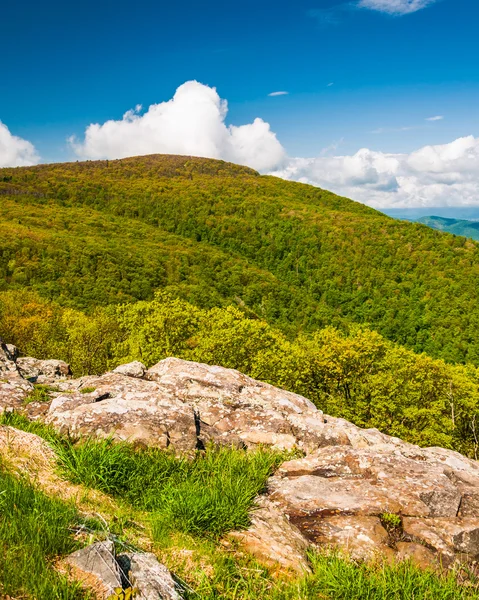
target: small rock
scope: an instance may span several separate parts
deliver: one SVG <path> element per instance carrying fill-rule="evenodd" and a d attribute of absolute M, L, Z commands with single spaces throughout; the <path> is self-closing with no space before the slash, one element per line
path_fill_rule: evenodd
<path fill-rule="evenodd" d="M 6 344 L 6 347 L 10 355 L 11 359 L 11 360 L 16 361 L 19 356 L 19 351 L 17 347 L 15 345 L 11 344 Z"/>
<path fill-rule="evenodd" d="M 77 551 L 69 555 L 66 560 L 69 564 L 86 573 L 94 575 L 101 582 L 105 589 L 105 593 L 110 594 L 114 593 L 115 588 L 122 587 L 121 571 L 115 558 L 114 551 L 114 544 L 110 541 L 97 542 L 87 547 Z"/>
<path fill-rule="evenodd" d="M 147 369 L 145 365 L 138 361 L 135 361 L 130 363 L 124 364 L 117 367 L 112 372 L 136 378 L 142 378 L 145 374 Z"/>
<path fill-rule="evenodd" d="M 118 559 L 123 568 L 127 570 L 126 576 L 133 587 L 138 590 L 135 596 L 135 600 L 181 600 L 181 596 L 178 592 L 178 588 L 169 570 L 162 564 L 157 559 L 153 553 L 129 553 L 118 556 Z"/>

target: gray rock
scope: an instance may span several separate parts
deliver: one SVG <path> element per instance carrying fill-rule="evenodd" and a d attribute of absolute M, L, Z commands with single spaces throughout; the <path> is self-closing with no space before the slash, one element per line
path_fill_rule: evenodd
<path fill-rule="evenodd" d="M 15 351 L 12 352 L 13 346 L 9 346 L 0 339 L 0 377 L 7 377 L 11 376 L 18 377 L 19 375 L 19 371 L 17 365 L 15 361 Z"/>
<path fill-rule="evenodd" d="M 70 554 L 66 559 L 68 563 L 86 573 L 94 575 L 102 584 L 105 589 L 105 594 L 113 594 L 115 589 L 122 586 L 121 572 L 115 557 L 114 543 L 108 540 L 103 542 L 97 542 L 87 547 Z"/>
<path fill-rule="evenodd" d="M 162 564 L 157 559 L 153 553 L 128 553 L 118 557 L 120 563 L 124 569 L 126 568 L 128 572 L 126 573 L 128 580 L 137 591 L 135 598 L 137 600 L 181 600 L 178 588 L 169 570 Z"/>
<path fill-rule="evenodd" d="M 138 361 L 135 361 L 130 363 L 124 364 L 117 367 L 113 370 L 113 373 L 117 373 L 125 375 L 130 377 L 141 378 L 145 375 L 146 370 L 147 370 L 145 365 Z"/>

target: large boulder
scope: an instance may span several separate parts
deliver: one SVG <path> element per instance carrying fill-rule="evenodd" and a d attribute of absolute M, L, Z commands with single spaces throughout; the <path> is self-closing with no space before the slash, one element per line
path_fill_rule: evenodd
<path fill-rule="evenodd" d="M 285 462 L 268 482 L 267 498 L 314 547 L 339 547 L 357 559 L 383 558 L 410 559 L 423 566 L 451 565 L 460 560 L 476 560 L 479 555 L 479 463 L 454 452 L 441 449 L 423 449 L 390 437 L 388 441 L 365 448 L 342 446 L 322 447 L 302 458 Z M 257 532 L 254 523 L 250 531 Z"/>

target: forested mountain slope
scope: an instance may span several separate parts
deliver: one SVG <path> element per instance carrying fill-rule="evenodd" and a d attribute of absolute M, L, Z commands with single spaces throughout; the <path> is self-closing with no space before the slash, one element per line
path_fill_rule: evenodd
<path fill-rule="evenodd" d="M 236 302 L 289 332 L 349 321 L 366 323 L 389 338 L 411 348 L 454 361 L 479 362 L 479 340 L 476 335 L 479 325 L 479 247 L 475 242 L 436 231 L 422 225 L 397 221 L 365 206 L 317 188 L 258 174 L 250 169 L 208 159 L 157 155 L 120 160 L 62 164 L 0 170 L 0 267 L 2 288 L 34 287 L 43 295 L 86 310 L 96 305 L 150 298 L 157 287 L 165 287 L 202 307 Z"/>

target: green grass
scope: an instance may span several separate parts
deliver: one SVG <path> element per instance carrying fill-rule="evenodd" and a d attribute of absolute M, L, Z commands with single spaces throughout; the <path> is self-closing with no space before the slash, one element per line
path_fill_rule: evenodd
<path fill-rule="evenodd" d="M 284 458 L 280 454 L 263 449 L 253 452 L 229 448 L 210 447 L 206 453 L 199 452 L 191 459 L 175 455 L 171 452 L 157 449 L 137 450 L 127 443 L 114 443 L 110 440 L 84 440 L 76 444 L 64 443 L 55 445 L 61 467 L 65 475 L 75 483 L 81 483 L 127 501 L 134 507 L 147 510 L 151 513 L 153 534 L 160 539 L 166 530 L 172 529 L 193 534 L 219 536 L 230 530 L 245 528 L 249 523 L 249 512 L 253 506 L 255 497 L 264 489 L 267 479 Z"/>
<path fill-rule="evenodd" d="M 457 582 L 454 574 L 439 576 L 431 571 L 423 571 L 408 562 L 394 565 L 378 564 L 357 564 L 336 553 L 314 553 L 310 555 L 312 574 L 287 580 L 273 577 L 268 571 L 253 561 L 243 558 L 237 559 L 224 554 L 216 556 L 213 576 L 204 575 L 194 591 L 187 591 L 185 596 L 187 600 L 281 600 L 477 600 L 479 596 L 477 588 L 460 586 Z"/>
<path fill-rule="evenodd" d="M 39 384 L 35 384 L 34 388 L 31 393 L 27 395 L 24 399 L 24 404 L 35 402 L 49 402 L 51 399 L 51 393 L 58 391 L 58 388 L 52 387 L 47 385 Z"/>
<path fill-rule="evenodd" d="M 40 437 L 53 444 L 59 444 L 62 442 L 63 438 L 57 434 L 55 432 L 50 426 L 46 425 L 39 421 L 31 421 L 23 415 L 14 411 L 5 411 L 0 414 L 0 426 L 3 425 L 8 426 L 30 433 L 37 435 Z"/>
<path fill-rule="evenodd" d="M 34 598 L 38 600 L 73 600 L 87 597 L 77 584 L 69 582 L 65 577 L 54 570 L 52 562 L 57 557 L 68 554 L 77 548 L 77 544 L 69 532 L 69 527 L 79 522 L 78 515 L 74 507 L 51 498 L 36 489 L 27 481 L 16 477 L 4 471 L 0 463 L 0 598 L 5 596 Z"/>

